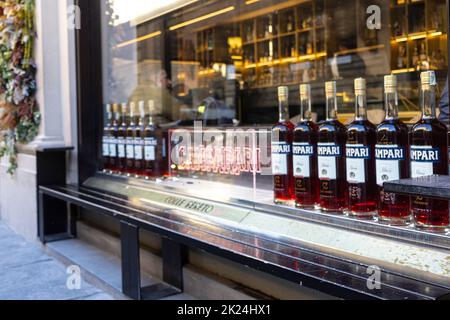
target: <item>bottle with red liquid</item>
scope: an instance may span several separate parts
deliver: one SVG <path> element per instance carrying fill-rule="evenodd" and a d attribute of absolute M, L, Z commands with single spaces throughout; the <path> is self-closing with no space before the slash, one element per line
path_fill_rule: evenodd
<path fill-rule="evenodd" d="M 362 78 L 355 79 L 355 120 L 347 127 L 346 161 L 346 165 L 348 188 L 348 215 L 364 219 L 372 219 L 377 215 L 378 199 L 378 188 L 376 182 L 375 163 L 376 128 L 367 118 L 366 80 Z"/>
<path fill-rule="evenodd" d="M 127 165 L 126 150 L 127 127 L 127 104 L 123 103 L 121 106 L 121 123 L 117 131 L 117 169 L 121 174 L 126 174 Z"/>
<path fill-rule="evenodd" d="M 159 127 L 154 123 L 153 119 L 154 105 L 154 101 L 150 100 L 148 103 L 148 111 L 149 113 L 148 122 L 144 130 L 144 175 L 146 179 L 159 176 L 159 154 L 162 153 L 158 150 L 162 147 L 160 143 L 162 141 L 161 136 L 161 131 Z"/>
<path fill-rule="evenodd" d="M 119 107 L 118 104 L 113 104 L 112 108 L 113 114 L 113 119 L 110 130 L 109 149 L 109 169 L 111 173 L 118 172 L 118 132 L 120 117 Z"/>
<path fill-rule="evenodd" d="M 284 86 L 278 88 L 279 110 L 279 121 L 272 129 L 272 144 L 271 148 L 272 156 L 272 170 L 274 182 L 274 202 L 277 204 L 288 204 L 293 200 L 294 186 L 292 158 L 292 145 L 294 125 L 289 121 L 289 105 L 288 101 L 289 95 L 288 87 Z"/>
<path fill-rule="evenodd" d="M 447 129 L 445 125 L 436 118 L 436 89 L 437 85 L 434 71 L 421 72 L 421 95 L 422 117 L 411 129 L 411 145 L 410 149 L 411 165 L 411 177 L 413 178 L 435 174 L 448 175 L 447 135 Z M 443 232 L 450 226 L 449 215 L 449 202 L 445 200 L 414 196 L 411 200 L 411 205 L 416 227 L 434 232 Z"/>
<path fill-rule="evenodd" d="M 136 116 L 135 118 L 136 110 L 136 106 L 134 102 L 130 102 L 129 123 L 126 132 L 126 174 L 129 178 L 136 175 L 135 162 L 135 144 L 134 146 L 135 139 L 134 139 L 136 127 Z"/>
<path fill-rule="evenodd" d="M 144 142 L 145 120 L 145 105 L 144 101 L 139 101 L 138 107 L 139 111 L 139 118 L 138 123 L 135 127 L 133 132 L 134 146 L 134 166 L 136 177 L 138 177 L 144 174 L 145 163 L 144 162 Z"/>
<path fill-rule="evenodd" d="M 102 156 L 103 172 L 109 172 L 110 170 L 110 162 L 111 164 L 110 155 L 110 146 L 112 122 L 112 114 L 111 105 L 107 104 L 105 108 L 106 110 L 106 122 L 103 130 L 102 145 Z"/>
<path fill-rule="evenodd" d="M 346 138 L 346 127 L 337 120 L 337 111 L 336 82 L 332 81 L 325 84 L 326 97 L 327 117 L 326 121 L 319 127 L 317 152 L 318 154 L 318 168 L 320 195 L 319 196 L 319 208 L 323 211 L 327 212 L 342 213 L 347 207 L 347 189 L 345 153 Z"/>
<path fill-rule="evenodd" d="M 378 213 L 379 221 L 393 225 L 408 225 L 412 220 L 412 216 L 410 210 L 410 200 L 409 196 L 392 193 L 384 191 L 383 186 L 384 182 L 408 178 L 409 174 L 408 135 L 408 128 L 402 121 L 398 119 L 398 106 L 397 79 L 395 75 L 389 75 L 384 77 L 385 105 L 385 119 L 377 128 L 377 143 L 375 151 L 376 165 L 376 173 L 379 196 L 379 204 Z"/>
<path fill-rule="evenodd" d="M 302 84 L 300 87 L 300 104 L 301 120 L 294 129 L 292 146 L 293 158 L 294 191 L 296 206 L 300 208 L 312 209 L 317 205 L 319 196 L 319 184 L 317 168 L 317 148 L 318 128 L 317 124 L 312 121 L 311 88 L 310 84 Z"/>

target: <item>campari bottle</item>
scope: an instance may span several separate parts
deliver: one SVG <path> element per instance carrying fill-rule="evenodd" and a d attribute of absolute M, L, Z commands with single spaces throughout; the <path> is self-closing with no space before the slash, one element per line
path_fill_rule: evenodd
<path fill-rule="evenodd" d="M 278 88 L 279 108 L 279 121 L 272 129 L 272 168 L 274 183 L 274 200 L 276 204 L 288 204 L 293 200 L 294 186 L 292 158 L 292 150 L 291 146 L 292 142 L 294 125 L 289 121 L 289 107 L 288 98 L 289 96 L 288 87 L 283 86 Z"/>
<path fill-rule="evenodd" d="M 293 155 L 294 190 L 296 206 L 300 208 L 315 208 L 318 202 L 319 192 L 319 183 L 317 169 L 317 150 L 318 126 L 312 120 L 311 87 L 308 83 L 300 86 L 300 104 L 301 120 L 294 129 L 292 149 Z"/>
<path fill-rule="evenodd" d="M 105 172 L 109 172 L 110 170 L 110 146 L 112 122 L 112 118 L 113 118 L 112 114 L 111 105 L 107 104 L 105 108 L 106 110 L 106 123 L 103 130 L 102 145 L 102 155 L 103 171 Z"/>
<path fill-rule="evenodd" d="M 127 126 L 127 104 L 123 103 L 121 106 L 121 123 L 118 129 L 117 138 L 117 168 L 120 173 L 126 174 L 127 163 L 126 154 L 126 148 Z"/>
<path fill-rule="evenodd" d="M 434 71 L 421 72 L 421 95 L 422 117 L 411 129 L 411 145 L 410 149 L 411 165 L 411 177 L 413 178 L 435 174 L 448 175 L 447 135 L 447 130 L 445 125 L 436 118 L 436 89 L 437 85 Z M 449 203 L 445 200 L 428 198 L 420 196 L 414 196 L 411 200 L 411 205 L 416 227 L 430 231 L 439 232 L 444 232 L 449 226 Z"/>
<path fill-rule="evenodd" d="M 126 134 L 126 172 L 127 176 L 132 177 L 130 176 L 135 176 L 136 172 L 135 167 L 135 153 L 134 155 L 135 147 L 134 142 L 135 142 L 134 138 L 136 127 L 136 120 L 135 116 L 136 112 L 136 106 L 134 102 L 130 103 L 129 123 L 127 127 Z"/>
<path fill-rule="evenodd" d="M 346 167 L 348 187 L 348 214 L 351 216 L 366 219 L 372 219 L 377 215 L 378 199 L 378 188 L 376 183 L 375 166 L 376 127 L 367 119 L 367 112 L 366 83 L 365 79 L 359 78 L 355 80 L 355 120 L 347 127 L 346 162 Z"/>
<path fill-rule="evenodd" d="M 317 154 L 318 152 L 318 168 L 320 195 L 319 196 L 319 208 L 323 211 L 341 213 L 347 208 L 347 190 L 345 152 L 346 138 L 346 127 L 338 121 L 337 116 L 336 82 L 332 81 L 325 84 L 327 113 L 327 120 L 323 122 L 319 128 Z"/>
<path fill-rule="evenodd" d="M 112 108 L 113 114 L 113 119 L 112 124 L 110 130 L 110 134 L 111 134 L 109 142 L 109 169 L 111 173 L 119 171 L 118 166 L 118 131 L 120 118 L 119 105 L 117 104 L 113 104 Z"/>
<path fill-rule="evenodd" d="M 138 123 L 135 127 L 133 134 L 134 144 L 134 165 L 136 176 L 144 175 L 144 170 L 145 166 L 144 159 L 144 142 L 145 120 L 145 105 L 144 101 L 140 101 L 138 105 L 139 113 L 140 114 Z"/>
<path fill-rule="evenodd" d="M 159 127 L 154 123 L 153 119 L 154 105 L 154 100 L 149 100 L 148 105 L 149 117 L 148 122 L 144 130 L 144 175 L 147 179 L 159 176 L 158 166 L 159 168 L 158 158 L 159 150 L 158 142 L 161 141 L 160 136 L 161 131 Z"/>
<path fill-rule="evenodd" d="M 398 106 L 397 79 L 395 75 L 389 75 L 384 77 L 385 105 L 385 119 L 377 128 L 377 143 L 375 151 L 376 165 L 376 174 L 379 193 L 379 204 L 378 213 L 380 222 L 383 222 L 394 225 L 405 225 L 410 223 L 412 219 L 410 211 L 410 200 L 408 196 L 383 191 L 383 185 L 385 182 L 407 178 L 409 177 L 408 133 L 408 129 L 406 125 L 398 119 Z"/>

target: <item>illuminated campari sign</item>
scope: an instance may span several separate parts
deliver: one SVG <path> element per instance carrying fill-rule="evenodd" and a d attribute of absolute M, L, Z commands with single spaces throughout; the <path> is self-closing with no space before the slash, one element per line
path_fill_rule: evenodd
<path fill-rule="evenodd" d="M 246 173 L 265 174 L 266 171 L 270 173 L 270 165 L 271 159 L 267 144 L 270 140 L 270 132 L 266 129 L 257 130 L 253 129 L 204 129 L 200 127 L 196 127 L 193 129 L 178 129 L 170 131 L 170 168 L 179 172 L 198 172 L 238 176 Z"/>

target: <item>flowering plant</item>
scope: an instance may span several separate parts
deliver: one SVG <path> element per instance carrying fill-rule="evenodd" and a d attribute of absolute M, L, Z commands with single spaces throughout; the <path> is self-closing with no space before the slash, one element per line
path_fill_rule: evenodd
<path fill-rule="evenodd" d="M 8 173 L 13 174 L 17 167 L 17 143 L 25 144 L 31 142 L 37 134 L 40 122 L 40 115 L 35 97 L 36 91 L 36 67 L 33 60 L 33 46 L 35 37 L 34 22 L 34 0 L 2 0 L 0 4 L 0 157 L 9 156 L 9 164 Z"/>

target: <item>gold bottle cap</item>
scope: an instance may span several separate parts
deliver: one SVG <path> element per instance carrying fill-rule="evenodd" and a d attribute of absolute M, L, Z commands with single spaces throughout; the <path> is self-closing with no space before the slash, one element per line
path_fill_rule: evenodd
<path fill-rule="evenodd" d="M 358 78 L 354 80 L 355 89 L 355 93 L 356 95 L 365 94 L 366 92 L 366 80 L 363 78 Z"/>
<path fill-rule="evenodd" d="M 121 105 L 121 109 L 122 113 L 126 113 L 127 111 L 127 103 L 122 103 Z"/>
<path fill-rule="evenodd" d="M 150 115 L 152 115 L 154 111 L 154 107 L 155 105 L 154 100 L 149 100 L 148 103 L 148 107 Z"/>
<path fill-rule="evenodd" d="M 118 113 L 119 111 L 119 105 L 115 103 L 112 105 L 112 109 L 114 113 Z"/>
<path fill-rule="evenodd" d="M 337 81 L 329 81 L 325 83 L 325 87 L 326 97 L 332 97 L 336 96 L 337 91 L 336 82 Z"/>
<path fill-rule="evenodd" d="M 386 75 L 384 78 L 384 84 L 385 92 L 388 93 L 395 93 L 397 88 L 397 79 L 396 75 Z"/>
<path fill-rule="evenodd" d="M 300 98 L 303 99 L 309 99 L 311 90 L 311 88 L 310 84 L 301 84 L 300 87 Z"/>
<path fill-rule="evenodd" d="M 145 115 L 145 102 L 141 100 L 141 101 L 138 102 L 139 114 L 140 112 L 141 116 Z"/>
<path fill-rule="evenodd" d="M 280 101 L 288 101 L 289 95 L 289 90 L 287 86 L 282 86 L 278 87 L 278 97 Z"/>
<path fill-rule="evenodd" d="M 437 85 L 437 83 L 435 73 L 434 71 L 426 71 L 421 73 L 421 79 L 422 89 L 427 89 L 431 86 L 433 86 Z"/>
<path fill-rule="evenodd" d="M 137 113 L 136 107 L 136 103 L 135 102 L 131 102 L 130 105 L 130 114 L 133 115 Z"/>

